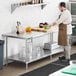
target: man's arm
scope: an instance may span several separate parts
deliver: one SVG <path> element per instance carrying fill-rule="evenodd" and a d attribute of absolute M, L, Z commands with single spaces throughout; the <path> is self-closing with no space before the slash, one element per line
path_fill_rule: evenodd
<path fill-rule="evenodd" d="M 64 13 L 59 17 L 61 18 L 58 18 L 54 23 L 53 21 L 52 25 L 59 25 L 59 24 L 64 22 L 67 18 L 68 15 L 65 13 Z"/>
<path fill-rule="evenodd" d="M 65 13 L 61 15 L 59 19 L 56 20 L 56 24 L 59 25 L 59 24 L 64 22 L 65 21 L 67 17 L 66 13 Z"/>

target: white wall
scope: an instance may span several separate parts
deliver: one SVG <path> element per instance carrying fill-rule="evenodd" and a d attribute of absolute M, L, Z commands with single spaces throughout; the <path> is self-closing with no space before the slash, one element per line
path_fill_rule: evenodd
<path fill-rule="evenodd" d="M 60 1 L 56 0 L 51 1 L 53 0 L 44 0 L 44 2 L 49 2 L 49 3 L 42 11 L 39 6 L 35 7 L 31 6 L 33 7 L 25 7 L 25 6 L 18 8 L 11 14 L 10 10 L 11 12 L 10 7 L 11 3 L 14 3 L 23 1 L 25 0 L 6 0 L 8 1 L 4 0 L 0 0 L 0 37 L 1 39 L 1 34 L 7 32 L 8 32 L 14 29 L 11 28 L 13 27 L 14 28 L 16 26 L 16 22 L 17 20 L 21 21 L 21 22 L 24 27 L 27 26 L 36 26 L 41 22 L 46 22 L 50 23 L 54 21 L 57 17 L 58 15 L 58 11 L 57 10 L 58 8 L 57 7 L 59 2 L 62 1 L 69 1 L 67 0 L 58 0 Z"/>
<path fill-rule="evenodd" d="M 35 6 L 27 7 L 29 6 L 25 7 L 25 6 L 18 8 L 11 14 L 11 8 L 10 10 L 11 3 L 21 2 L 23 0 L 0 0 L 0 39 L 2 39 L 1 35 L 4 33 L 13 31 L 14 29 L 15 31 L 16 22 L 17 20 L 21 21 L 22 26 L 24 27 L 29 26 L 33 26 L 31 27 L 35 26 L 39 26 L 37 25 L 41 22 L 48 22 L 50 24 L 57 18 L 59 13 L 58 8 L 58 3 L 62 1 L 68 2 L 67 1 L 69 0 L 44 0 L 44 2 L 49 2 L 49 3 L 42 11 L 41 8 L 39 6 L 33 7 Z M 15 45 L 15 49 L 16 48 L 19 46 Z M 13 42 L 12 40 L 11 43 Z M 10 51 L 10 48 L 9 49 Z"/>

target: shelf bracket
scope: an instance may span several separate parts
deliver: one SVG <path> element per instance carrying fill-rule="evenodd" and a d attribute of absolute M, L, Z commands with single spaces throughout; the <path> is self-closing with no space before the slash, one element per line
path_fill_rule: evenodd
<path fill-rule="evenodd" d="M 48 4 L 43 4 L 45 5 L 41 5 L 41 9 L 42 9 Z"/>
<path fill-rule="evenodd" d="M 11 13 L 13 13 L 13 12 L 16 8 L 20 6 L 21 5 L 15 4 L 11 4 Z"/>

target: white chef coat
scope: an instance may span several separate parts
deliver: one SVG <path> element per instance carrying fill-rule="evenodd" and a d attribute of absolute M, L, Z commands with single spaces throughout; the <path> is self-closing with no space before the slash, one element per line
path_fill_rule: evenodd
<path fill-rule="evenodd" d="M 56 21 L 57 25 L 61 24 L 59 23 L 67 24 L 67 34 L 72 34 L 72 27 L 71 23 L 72 21 L 72 17 L 70 11 L 66 9 L 66 11 L 65 9 L 62 13 L 61 11 L 60 19 L 59 17 Z"/>

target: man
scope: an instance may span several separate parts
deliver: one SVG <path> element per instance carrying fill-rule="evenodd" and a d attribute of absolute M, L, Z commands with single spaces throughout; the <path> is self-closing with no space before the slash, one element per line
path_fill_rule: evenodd
<path fill-rule="evenodd" d="M 66 5 L 65 2 L 61 2 L 59 5 L 59 9 L 61 13 L 59 16 L 59 17 L 56 21 L 51 24 L 54 25 L 59 25 L 59 29 L 58 38 L 58 44 L 64 47 L 64 56 L 66 57 L 59 57 L 59 59 L 63 59 L 70 60 L 70 54 L 71 48 L 70 41 L 70 37 L 72 33 L 72 24 L 71 26 L 72 19 L 71 14 L 67 8 L 66 9 Z"/>

